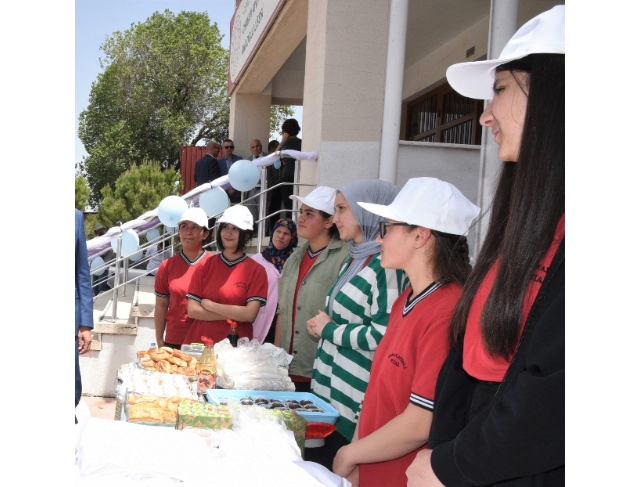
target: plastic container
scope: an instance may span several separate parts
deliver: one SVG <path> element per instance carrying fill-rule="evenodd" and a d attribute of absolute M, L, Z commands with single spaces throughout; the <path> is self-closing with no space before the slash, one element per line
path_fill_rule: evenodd
<path fill-rule="evenodd" d="M 289 400 L 297 400 L 295 401 L 307 400 L 311 401 L 324 411 L 320 412 L 313 412 L 297 409 L 294 411 L 310 422 L 321 422 L 335 424 L 339 416 L 338 411 L 325 401 L 321 399 L 313 393 L 302 392 L 243 390 L 217 389 L 209 389 L 205 392 L 207 401 L 213 404 L 219 404 L 218 400 L 222 398 L 239 400 L 247 396 L 254 398 L 259 396 L 264 397 L 270 400 L 275 399 L 280 399 L 284 405 Z"/>
<path fill-rule="evenodd" d="M 204 350 L 204 344 L 198 343 L 193 343 L 189 345 L 185 344 L 181 345 L 181 351 L 197 358 L 200 358 Z"/>

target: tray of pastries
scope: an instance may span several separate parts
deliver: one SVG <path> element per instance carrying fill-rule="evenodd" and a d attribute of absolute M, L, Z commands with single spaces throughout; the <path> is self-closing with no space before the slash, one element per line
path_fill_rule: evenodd
<path fill-rule="evenodd" d="M 178 403 L 185 402 L 194 403 L 199 401 L 178 396 L 166 397 L 162 397 L 144 394 L 128 393 L 126 401 L 126 411 L 125 420 L 129 422 L 142 424 L 170 426 L 175 427 L 177 416 Z"/>
<path fill-rule="evenodd" d="M 197 359 L 193 356 L 176 349 L 166 347 L 154 348 L 147 350 L 138 352 L 138 358 L 140 362 L 140 366 L 145 370 L 171 374 L 181 374 L 193 379 L 197 376 L 196 369 Z"/>

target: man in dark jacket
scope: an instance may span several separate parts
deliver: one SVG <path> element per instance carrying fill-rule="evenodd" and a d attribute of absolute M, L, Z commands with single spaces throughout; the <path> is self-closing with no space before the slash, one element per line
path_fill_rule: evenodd
<path fill-rule="evenodd" d="M 205 147 L 207 152 L 204 157 L 197 161 L 195 168 L 194 180 L 196 181 L 196 185 L 199 186 L 203 184 L 214 180 L 222 176 L 217 159 L 221 146 L 216 141 L 209 141 Z"/>

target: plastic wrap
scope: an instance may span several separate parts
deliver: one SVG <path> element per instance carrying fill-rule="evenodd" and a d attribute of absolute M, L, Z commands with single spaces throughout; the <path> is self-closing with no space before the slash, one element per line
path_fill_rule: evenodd
<path fill-rule="evenodd" d="M 221 388 L 278 391 L 294 391 L 295 387 L 288 376 L 288 366 L 292 358 L 282 349 L 269 344 L 260 345 L 256 339 L 250 341 L 246 338 L 240 338 L 237 347 L 233 347 L 227 339 L 217 343 L 214 347 L 217 362 L 218 374 L 216 378 L 216 385 Z"/>

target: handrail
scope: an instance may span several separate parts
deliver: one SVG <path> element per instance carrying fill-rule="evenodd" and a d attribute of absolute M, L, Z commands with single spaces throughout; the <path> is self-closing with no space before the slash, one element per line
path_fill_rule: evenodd
<path fill-rule="evenodd" d="M 121 255 L 121 234 L 119 234 L 115 257 L 102 265 L 90 271 L 92 278 L 92 289 L 106 283 L 113 278 L 114 283 L 111 289 L 96 294 L 93 298 L 94 302 L 99 298 L 111 292 L 113 304 L 111 321 L 115 322 L 117 314 L 117 303 L 120 289 L 122 289 L 122 297 L 126 296 L 126 285 L 139 283 L 140 278 L 150 275 L 158 269 L 147 270 L 145 265 L 144 272 L 130 279 L 128 277 L 130 265 L 130 259 Z M 292 218 L 297 211 L 298 203 L 295 199 L 292 210 L 284 209 L 278 210 L 266 216 L 267 194 L 271 191 L 280 191 L 281 187 L 288 185 L 294 186 L 294 194 L 298 194 L 299 186 L 316 186 L 311 184 L 282 182 L 263 190 L 266 179 L 266 168 L 262 168 L 261 191 L 244 200 L 244 191 L 241 198 L 241 205 L 258 198 L 259 204 L 259 210 L 257 248 L 257 253 L 261 252 L 264 235 L 264 225 L 273 216 L 279 213 L 291 213 Z M 152 245 L 157 245 L 162 248 L 157 251 L 162 252 L 169 252 L 172 257 L 179 242 L 174 242 L 175 233 L 166 231 L 162 234 L 140 246 L 138 251 L 143 251 L 143 257 L 136 261 L 134 267 L 137 268 L 142 264 L 148 264 L 152 257 L 145 254 Z M 202 247 L 211 251 L 217 240 L 212 239 L 210 243 Z M 115 272 L 111 274 L 111 270 L 115 265 Z M 222 212 L 212 217 L 219 217 Z M 120 277 L 121 272 L 123 277 L 122 283 Z M 95 279 L 94 276 L 102 276 Z M 102 277 L 106 270 L 106 275 Z"/>

